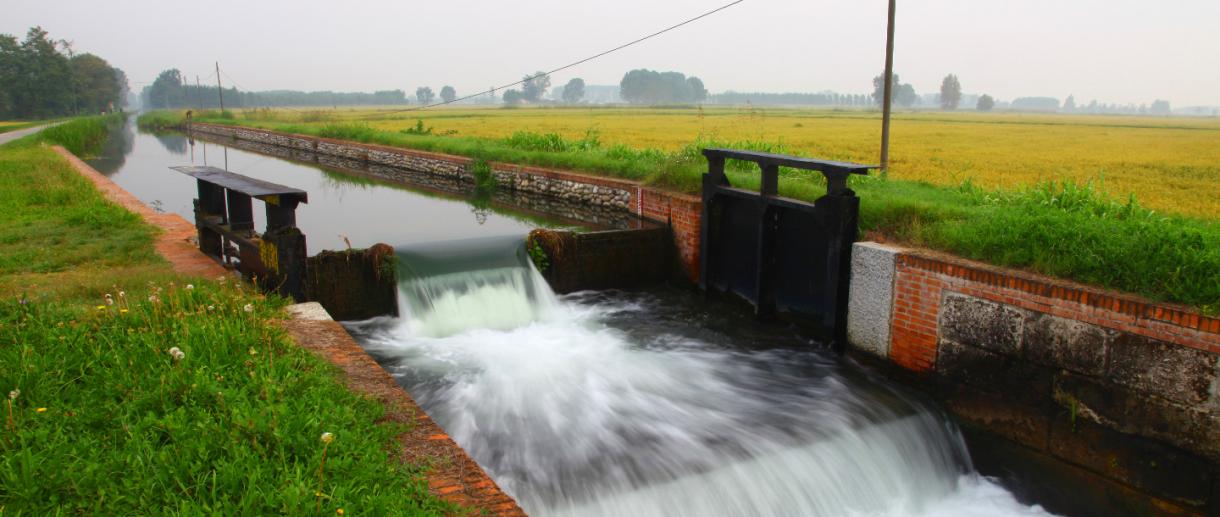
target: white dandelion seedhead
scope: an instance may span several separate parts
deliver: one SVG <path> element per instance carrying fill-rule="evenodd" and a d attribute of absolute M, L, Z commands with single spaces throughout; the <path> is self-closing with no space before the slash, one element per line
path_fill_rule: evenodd
<path fill-rule="evenodd" d="M 168 350 L 169 355 L 173 358 L 174 361 L 181 361 L 185 357 L 185 353 L 177 347 L 173 347 Z"/>
<path fill-rule="evenodd" d="M 213 311 L 215 310 L 215 306 L 213 305 L 209 305 L 207 308 L 208 311 Z"/>
<path fill-rule="evenodd" d="M 246 304 L 243 308 L 244 312 L 248 313 L 252 313 L 254 309 L 253 305 L 251 304 Z"/>
<path fill-rule="evenodd" d="M 330 444 L 334 439 L 334 435 L 329 432 L 323 432 L 320 438 L 320 441 L 325 444 Z"/>
<path fill-rule="evenodd" d="M 194 288 L 193 284 L 187 284 L 185 287 L 186 290 L 193 290 Z"/>
<path fill-rule="evenodd" d="M 125 298 L 125 291 L 119 291 L 118 294 L 119 297 L 121 298 Z"/>
<path fill-rule="evenodd" d="M 8 396 L 10 400 L 16 400 L 20 395 L 20 390 L 15 388 L 9 392 Z"/>
<path fill-rule="evenodd" d="M 158 303 L 161 299 L 155 294 L 148 296 L 148 301 L 151 303 Z"/>

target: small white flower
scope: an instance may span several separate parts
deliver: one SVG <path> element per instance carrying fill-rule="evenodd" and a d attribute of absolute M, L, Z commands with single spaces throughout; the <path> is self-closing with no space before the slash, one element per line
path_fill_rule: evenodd
<path fill-rule="evenodd" d="M 193 284 L 187 284 L 185 287 L 186 290 L 193 290 L 194 288 Z"/>
<path fill-rule="evenodd" d="M 174 361 L 179 361 L 183 359 L 185 355 L 183 351 L 182 351 L 177 347 L 173 347 L 168 350 L 169 355 L 173 358 Z"/>
<path fill-rule="evenodd" d="M 148 301 L 151 303 L 156 303 L 160 301 L 159 297 L 157 295 L 153 294 L 148 297 Z"/>
<path fill-rule="evenodd" d="M 332 442 L 334 438 L 333 434 L 329 432 L 323 432 L 319 440 L 325 444 L 328 444 Z"/>
<path fill-rule="evenodd" d="M 107 305 L 112 305 L 114 304 L 114 300 L 108 295 L 107 296 L 105 299 L 106 306 Z"/>
<path fill-rule="evenodd" d="M 20 390 L 19 389 L 15 389 L 9 392 L 8 396 L 10 400 L 14 400 L 18 398 L 20 394 Z"/>
<path fill-rule="evenodd" d="M 252 313 L 254 309 L 252 304 L 246 304 L 243 308 L 244 312 L 251 313 Z"/>
<path fill-rule="evenodd" d="M 215 310 L 215 306 L 213 305 L 209 305 L 207 308 L 208 311 L 213 311 Z"/>
<path fill-rule="evenodd" d="M 121 298 L 125 298 L 125 291 L 119 291 L 118 294 L 119 297 Z"/>

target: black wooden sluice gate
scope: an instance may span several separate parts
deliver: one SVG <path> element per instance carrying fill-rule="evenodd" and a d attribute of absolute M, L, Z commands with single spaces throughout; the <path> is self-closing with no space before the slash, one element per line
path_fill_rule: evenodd
<path fill-rule="evenodd" d="M 700 288 L 706 291 L 735 293 L 751 303 L 760 317 L 779 313 L 808 327 L 840 349 L 846 341 L 846 317 L 851 248 L 857 237 L 859 198 L 846 185 L 851 174 L 866 175 L 873 166 L 747 151 L 711 148 L 702 150 L 708 162 L 708 171 L 703 177 L 700 252 Z M 779 167 L 816 171 L 824 174 L 827 184 L 827 193 L 811 203 L 778 197 Z M 725 173 L 725 163 L 730 159 L 755 162 L 761 169 L 761 189 L 757 192 L 732 187 Z"/>
<path fill-rule="evenodd" d="M 305 191 L 252 178 L 214 167 L 204 166 L 179 166 L 172 169 L 197 179 L 198 197 L 193 203 L 200 250 L 226 264 L 233 264 L 243 277 L 256 280 L 260 287 L 300 301 L 305 301 L 306 239 L 296 226 L 295 211 L 299 204 L 308 202 L 308 195 Z M 254 230 L 253 198 L 265 202 L 267 228 L 261 235 Z"/>

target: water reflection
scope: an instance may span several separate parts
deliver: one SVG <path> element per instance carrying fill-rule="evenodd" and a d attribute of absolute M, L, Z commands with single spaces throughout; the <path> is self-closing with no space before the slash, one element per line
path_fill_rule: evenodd
<path fill-rule="evenodd" d="M 173 132 L 154 134 L 137 130 L 133 120 L 126 127 L 113 133 L 100 156 L 89 163 L 147 204 L 193 220 L 193 202 L 197 189 L 194 180 L 168 167 L 188 164 L 217 166 L 244 175 L 305 190 L 310 194 L 309 203 L 301 205 L 297 214 L 298 224 L 307 236 L 308 252 L 314 254 L 324 249 L 343 249 L 348 247 L 345 236 L 353 247 L 366 247 L 379 242 L 405 243 L 438 241 L 464 237 L 523 236 L 532 228 L 570 226 L 574 223 L 534 213 L 515 213 L 494 209 L 487 200 L 475 201 L 451 193 L 414 190 L 315 165 L 286 160 L 279 157 L 238 149 Z M 265 212 L 255 206 L 255 224 L 257 229 L 265 228 Z"/>

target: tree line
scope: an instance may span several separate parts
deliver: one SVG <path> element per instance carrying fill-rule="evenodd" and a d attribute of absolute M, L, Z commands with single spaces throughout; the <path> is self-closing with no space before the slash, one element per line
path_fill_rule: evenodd
<path fill-rule="evenodd" d="M 154 109 L 177 108 L 191 108 L 212 109 L 219 108 L 223 98 L 224 108 L 303 106 L 397 105 L 410 103 L 403 90 L 376 91 L 372 93 L 350 92 L 277 90 L 253 92 L 239 90 L 233 87 L 220 89 L 215 85 L 205 85 L 196 80 L 194 85 L 177 69 L 169 69 L 160 73 L 154 82 L 142 90 L 141 97 L 144 106 Z"/>
<path fill-rule="evenodd" d="M 40 27 L 29 28 L 24 40 L 20 41 L 12 35 L 0 34 L 0 119 L 39 119 L 73 115 L 94 114 L 119 110 L 124 106 L 128 90 L 128 82 L 125 74 L 102 58 L 90 53 L 77 53 L 70 42 L 65 40 L 52 40 L 47 32 Z"/>

